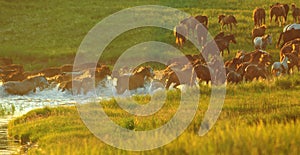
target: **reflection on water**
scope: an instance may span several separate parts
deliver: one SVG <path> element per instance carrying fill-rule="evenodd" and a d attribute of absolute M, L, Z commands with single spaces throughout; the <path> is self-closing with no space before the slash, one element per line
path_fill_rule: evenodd
<path fill-rule="evenodd" d="M 83 94 L 77 95 L 72 95 L 69 91 L 64 92 L 58 91 L 58 86 L 53 87 L 45 89 L 42 91 L 37 90 L 35 93 L 30 93 L 26 95 L 22 96 L 16 95 L 10 95 L 5 92 L 1 82 L 0 85 L 0 110 L 4 108 L 6 115 L 0 117 L 0 154 L 15 154 L 18 149 L 17 145 L 7 138 L 7 123 L 14 117 L 24 114 L 33 109 L 40 108 L 47 106 L 52 107 L 52 106 L 69 105 L 73 105 L 76 103 L 85 103 L 93 101 L 99 101 L 102 99 L 107 99 L 113 97 L 113 96 L 124 97 L 130 96 L 132 94 L 151 94 L 158 90 L 163 89 L 163 85 L 155 83 L 146 84 L 146 88 L 140 89 L 133 91 L 126 91 L 121 95 L 116 95 L 116 91 L 113 85 L 116 81 L 109 80 L 105 80 L 102 84 L 98 86 L 95 90 L 84 95 Z"/>
<path fill-rule="evenodd" d="M 8 116 L 6 116 L 0 117 L 0 154 L 3 155 L 17 154 L 19 152 L 19 148 L 18 144 L 11 139 L 9 139 L 7 135 L 8 135 L 7 130 L 7 125 L 9 121 L 10 120 L 12 119 L 12 115 Z"/>

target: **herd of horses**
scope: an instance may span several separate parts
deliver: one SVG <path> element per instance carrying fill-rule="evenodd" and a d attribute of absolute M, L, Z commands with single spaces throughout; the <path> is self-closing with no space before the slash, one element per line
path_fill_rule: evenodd
<path fill-rule="evenodd" d="M 291 4 L 291 9 L 294 23 L 285 26 L 280 34 L 276 47 L 280 48 L 280 60 L 271 64 L 272 55 L 265 51 L 268 45 L 272 43 L 272 35 L 265 33 L 267 29 L 265 25 L 266 16 L 266 12 L 264 8 L 255 8 L 253 11 L 253 17 L 254 27 L 252 31 L 252 39 L 254 46 L 254 51 L 250 52 L 246 52 L 242 50 L 237 52 L 236 56 L 230 60 L 226 61 L 224 66 L 226 71 L 227 82 L 232 82 L 237 83 L 244 80 L 248 81 L 260 78 L 266 79 L 273 75 L 278 76 L 291 73 L 296 66 L 299 71 L 300 67 L 300 46 L 299 42 L 300 38 L 300 8 L 297 8 L 295 4 Z M 221 32 L 218 34 L 210 41 L 203 42 L 203 35 L 207 35 L 207 32 L 199 32 L 197 28 L 203 26 L 202 31 L 208 30 L 207 24 L 199 20 L 195 17 L 190 17 L 182 20 L 186 22 L 180 22 L 174 29 L 174 35 L 176 39 L 176 44 L 181 48 L 187 39 L 201 47 L 198 57 L 204 57 L 206 61 L 201 64 L 211 69 L 210 64 L 215 60 L 217 55 L 223 55 L 225 48 L 230 53 L 229 47 L 230 43 L 235 43 L 237 42 L 233 34 L 227 35 L 222 31 L 224 26 L 228 26 L 231 30 L 233 25 L 237 25 L 237 19 L 232 15 L 218 15 L 218 21 L 221 25 Z M 275 22 L 278 22 L 280 26 L 286 22 L 290 8 L 288 4 L 277 3 L 270 6 L 270 23 L 275 15 Z M 187 23 L 194 23 L 195 26 L 191 27 Z M 191 64 L 194 65 L 193 60 L 191 60 Z"/>
<path fill-rule="evenodd" d="M 236 53 L 235 57 L 223 63 L 223 59 L 220 55 L 224 56 L 224 49 L 230 53 L 229 47 L 230 43 L 237 43 L 235 36 L 231 34 L 226 35 L 222 30 L 226 26 L 232 29 L 232 25 L 237 25 L 237 19 L 232 15 L 219 15 L 218 21 L 221 25 L 221 31 L 211 40 L 207 40 L 208 30 L 208 17 L 201 15 L 189 17 L 182 20 L 174 29 L 175 42 L 181 49 L 187 39 L 194 42 L 201 47 L 200 52 L 194 55 L 187 55 L 169 60 L 164 70 L 154 71 L 150 66 L 143 66 L 133 69 L 129 69 L 125 67 L 121 70 L 112 71 L 107 65 L 91 63 L 87 63 L 76 66 L 69 64 L 63 65 L 59 67 L 51 67 L 37 71 L 25 72 L 23 65 L 13 64 L 12 59 L 6 58 L 0 58 L 0 80 L 5 91 L 10 94 L 17 95 L 24 95 L 34 91 L 38 88 L 42 90 L 48 87 L 56 87 L 61 91 L 69 91 L 76 94 L 84 93 L 85 94 L 97 85 L 101 84 L 104 79 L 108 76 L 117 81 L 115 85 L 117 94 L 121 94 L 128 90 L 133 90 L 145 86 L 146 81 L 155 81 L 163 86 L 167 89 L 183 84 L 192 86 L 204 82 L 208 84 L 217 85 L 226 83 L 238 83 L 242 81 L 250 81 L 261 78 L 267 79 L 273 76 L 278 76 L 291 73 L 296 66 L 299 72 L 300 66 L 300 25 L 295 22 L 300 22 L 300 9 L 293 4 L 291 5 L 292 15 L 295 23 L 287 25 L 283 29 L 277 43 L 277 47 L 280 47 L 280 60 L 271 65 L 272 57 L 269 53 L 265 51 L 267 45 L 272 43 L 272 36 L 269 34 L 265 34 L 266 28 L 265 24 L 266 12 L 264 8 L 256 8 L 253 12 L 254 29 L 252 31 L 252 38 L 254 45 L 254 49 L 251 53 L 241 50 Z M 284 23 L 289 12 L 289 5 L 277 3 L 270 6 L 270 21 L 275 15 L 275 22 Z M 281 39 L 283 43 L 280 45 Z"/>

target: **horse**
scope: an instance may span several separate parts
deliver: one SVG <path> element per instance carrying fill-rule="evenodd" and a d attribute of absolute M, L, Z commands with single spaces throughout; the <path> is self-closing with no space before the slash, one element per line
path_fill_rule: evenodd
<path fill-rule="evenodd" d="M 226 15 L 219 15 L 218 18 L 219 19 L 218 23 L 221 23 L 221 30 L 223 29 L 224 25 L 230 25 L 230 30 L 232 30 L 232 25 L 233 23 L 236 28 L 237 21 L 236 18 L 232 15 L 224 16 Z"/>
<path fill-rule="evenodd" d="M 294 30 L 300 29 L 300 24 L 294 23 L 293 24 L 289 24 L 287 25 L 283 28 L 283 32 L 290 31 L 288 30 L 296 29 Z"/>
<path fill-rule="evenodd" d="M 181 48 L 182 48 L 184 43 L 185 43 L 187 35 L 188 35 L 188 31 L 187 27 L 183 24 L 178 24 L 180 25 L 175 26 L 174 31 L 174 35 L 176 39 L 176 44 Z"/>
<path fill-rule="evenodd" d="M 276 3 L 272 5 L 271 4 L 270 8 L 276 6 L 282 6 L 284 8 L 286 16 L 285 17 L 285 21 L 287 21 L 287 18 L 289 10 L 289 5 L 287 4 Z"/>
<path fill-rule="evenodd" d="M 197 15 L 196 17 L 195 15 L 195 19 L 200 23 L 201 23 L 207 27 L 208 27 L 208 17 L 206 16 L 201 15 Z"/>
<path fill-rule="evenodd" d="M 254 41 L 253 39 L 255 49 L 260 49 L 265 50 L 267 45 L 272 44 L 272 36 L 270 35 L 265 35 L 262 37 L 258 37 L 254 38 Z"/>
<path fill-rule="evenodd" d="M 227 83 L 235 83 L 236 84 L 240 82 L 241 80 L 242 82 L 242 76 L 240 74 L 235 71 L 229 71 L 226 76 Z"/>
<path fill-rule="evenodd" d="M 132 75 L 121 75 L 117 78 L 117 82 L 116 89 L 118 94 L 122 94 L 123 93 L 127 90 L 133 90 L 139 88 L 144 87 L 145 80 L 146 78 L 150 78 L 154 77 L 153 69 L 150 67 L 142 67 L 135 71 L 134 71 Z"/>
<path fill-rule="evenodd" d="M 193 70 L 192 75 L 196 75 L 199 80 L 201 81 L 205 81 L 207 85 L 210 82 L 208 81 L 212 81 L 211 80 L 210 70 L 208 66 L 203 64 L 196 64 L 198 65 L 194 66 Z"/>
<path fill-rule="evenodd" d="M 222 54 L 223 57 L 224 53 L 224 49 L 227 49 L 229 55 L 230 53 L 229 47 L 229 43 L 231 43 L 231 42 L 235 44 L 237 43 L 235 39 L 235 36 L 232 34 L 224 36 L 222 39 L 219 39 L 215 40 L 216 43 L 219 49 Z"/>
<path fill-rule="evenodd" d="M 21 81 L 10 81 L 3 84 L 4 90 L 8 93 L 14 95 L 23 95 L 27 94 L 32 91 L 35 92 L 36 92 L 36 88 L 40 88 L 42 90 L 48 86 L 49 85 L 48 82 L 44 76 L 37 76 L 35 77 Z"/>
<path fill-rule="evenodd" d="M 286 73 L 284 74 L 288 73 L 288 59 L 289 61 L 288 57 L 284 56 L 283 60 L 280 62 L 274 62 L 272 65 L 271 69 L 271 73 L 276 76 L 278 76 L 282 74 L 282 73 Z"/>
<path fill-rule="evenodd" d="M 285 45 L 281 48 L 280 53 L 280 62 L 283 58 L 283 56 L 289 53 L 295 52 L 300 53 L 300 38 L 296 38 L 298 39 L 295 39 L 284 44 Z"/>
<path fill-rule="evenodd" d="M 253 12 L 254 27 L 255 26 L 262 26 L 260 25 L 265 24 L 265 18 L 266 14 L 264 9 L 262 8 L 256 8 Z"/>
<path fill-rule="evenodd" d="M 270 6 L 270 24 L 272 21 L 272 19 L 275 14 L 275 22 L 277 22 L 277 21 L 279 22 L 279 26 L 281 26 L 281 22 L 283 22 L 283 24 L 285 23 L 287 16 L 286 11 L 284 7 L 285 6 L 279 5 L 272 5 L 274 6 Z M 279 19 L 280 21 L 278 21 L 278 16 L 279 18 L 282 17 L 282 21 L 281 19 Z"/>
<path fill-rule="evenodd" d="M 298 17 L 298 22 L 300 22 L 300 8 L 296 7 L 295 3 L 294 5 L 293 3 L 291 6 L 292 8 L 292 12 L 293 20 L 296 24 L 297 20 Z"/>
<path fill-rule="evenodd" d="M 241 56 L 240 59 L 242 59 L 243 62 L 238 65 L 236 71 L 238 73 L 243 77 L 244 77 L 246 67 L 252 64 L 255 65 L 259 66 L 260 68 L 264 68 L 265 71 L 265 69 L 270 63 L 271 59 L 271 55 L 268 53 L 262 50 L 255 50 L 255 51 L 247 53 Z"/>
<path fill-rule="evenodd" d="M 277 49 L 279 47 L 281 39 L 282 37 L 283 43 L 280 47 L 281 48 L 282 48 L 284 44 L 295 39 L 300 38 L 300 29 L 292 29 L 285 32 L 282 32 L 279 37 L 278 41 L 276 45 Z"/>
<path fill-rule="evenodd" d="M 261 36 L 265 35 L 265 33 L 266 29 L 267 29 L 265 25 L 263 25 L 257 28 L 254 28 L 252 31 L 252 40 L 256 37 L 263 37 Z"/>
<path fill-rule="evenodd" d="M 219 55 L 221 53 L 223 57 L 224 53 L 224 50 L 227 49 L 228 53 L 229 54 L 230 54 L 229 45 L 231 42 L 235 44 L 237 43 L 233 34 L 229 34 L 231 35 L 226 35 L 217 39 L 213 41 L 208 42 L 203 48 L 202 51 L 203 55 L 208 56 L 209 52 L 212 55 Z"/>
<path fill-rule="evenodd" d="M 185 84 L 192 85 L 194 84 L 195 78 L 196 77 L 192 76 L 193 74 L 193 66 L 190 64 L 186 64 L 182 69 L 178 70 L 173 70 L 167 74 L 165 80 L 166 78 L 166 83 L 165 88 L 168 90 L 172 83 L 174 83 L 174 85 L 173 87 L 175 88 L 181 84 Z"/>
<path fill-rule="evenodd" d="M 261 68 L 260 66 L 253 64 L 248 65 L 245 69 L 245 71 L 244 76 L 246 81 L 252 81 L 254 79 L 259 79 L 260 77 L 264 79 L 268 78 L 267 77 L 267 74 L 264 68 Z"/>

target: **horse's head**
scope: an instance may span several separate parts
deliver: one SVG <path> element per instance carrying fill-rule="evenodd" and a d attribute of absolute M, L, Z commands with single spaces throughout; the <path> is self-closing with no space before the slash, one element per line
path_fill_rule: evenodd
<path fill-rule="evenodd" d="M 232 41 L 235 45 L 237 43 L 234 35 L 233 34 L 229 35 L 230 37 L 229 36 L 231 43 Z"/>
<path fill-rule="evenodd" d="M 40 87 L 38 88 L 43 89 L 49 86 L 49 84 L 46 78 L 44 77 L 46 76 L 38 76 L 34 77 L 30 79 L 27 79 L 32 82 L 33 82 L 33 83 L 35 87 Z"/>
<path fill-rule="evenodd" d="M 222 14 L 223 15 L 219 15 L 218 18 L 219 19 L 218 23 L 222 22 L 220 21 L 226 16 Z"/>

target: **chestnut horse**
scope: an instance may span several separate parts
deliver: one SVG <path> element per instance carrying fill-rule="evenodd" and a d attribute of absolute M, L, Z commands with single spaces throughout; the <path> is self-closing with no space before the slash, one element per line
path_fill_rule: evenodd
<path fill-rule="evenodd" d="M 117 85 L 116 87 L 118 95 L 123 93 L 127 90 L 133 90 L 139 88 L 144 87 L 145 79 L 145 78 L 149 78 L 154 77 L 153 70 L 151 67 L 142 67 L 137 70 L 131 75 L 120 75 L 117 80 Z"/>
<path fill-rule="evenodd" d="M 265 18 L 266 14 L 264 9 L 262 8 L 256 8 L 253 12 L 254 27 L 255 26 L 263 26 L 261 25 L 265 24 Z"/>

